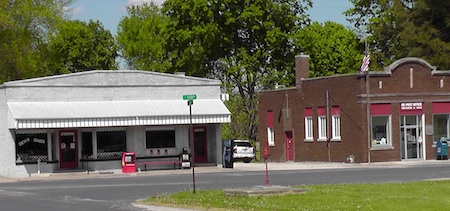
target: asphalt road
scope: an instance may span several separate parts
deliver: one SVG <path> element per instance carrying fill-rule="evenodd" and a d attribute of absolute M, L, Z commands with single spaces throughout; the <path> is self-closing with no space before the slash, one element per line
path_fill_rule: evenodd
<path fill-rule="evenodd" d="M 0 210 L 78 210 L 143 210 L 132 205 L 136 200 L 156 195 L 186 190 L 192 191 L 192 171 L 180 170 L 180 173 L 174 173 L 156 175 L 140 174 L 115 176 L 110 175 L 94 178 L 59 180 L 47 179 L 17 182 L 0 183 Z M 371 167 L 324 169 L 280 170 L 269 172 L 269 184 L 274 185 L 291 186 L 305 184 L 352 183 L 370 183 L 418 181 L 430 179 L 443 179 L 450 178 L 450 163 L 445 162 L 441 164 L 435 164 L 389 167 Z M 230 171 L 207 173 L 196 173 L 196 190 L 205 189 L 219 189 L 237 187 L 250 187 L 265 184 L 265 171 L 235 171 Z"/>

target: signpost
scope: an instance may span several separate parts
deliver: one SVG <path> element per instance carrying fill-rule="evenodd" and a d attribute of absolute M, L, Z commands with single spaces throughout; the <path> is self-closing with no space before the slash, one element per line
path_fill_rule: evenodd
<path fill-rule="evenodd" d="M 190 94 L 188 95 L 183 95 L 183 100 L 187 100 L 187 104 L 189 107 L 190 128 L 189 131 L 190 129 L 189 135 L 190 133 L 189 140 L 191 147 L 190 146 L 191 155 L 191 165 L 192 169 L 193 187 L 193 193 L 195 193 L 195 179 L 194 160 L 195 156 L 194 145 L 193 136 L 192 117 L 192 110 L 193 100 L 198 98 L 197 97 L 195 94 Z"/>

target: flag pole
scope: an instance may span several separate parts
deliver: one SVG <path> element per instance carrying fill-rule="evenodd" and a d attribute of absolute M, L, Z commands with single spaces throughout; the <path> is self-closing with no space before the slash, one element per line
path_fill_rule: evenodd
<path fill-rule="evenodd" d="M 367 102 L 366 106 L 367 112 L 367 130 L 368 148 L 368 162 L 370 165 L 371 159 L 371 131 L 370 110 L 370 86 L 369 79 L 370 81 L 369 71 L 366 71 L 366 90 Z"/>
<path fill-rule="evenodd" d="M 363 71 L 365 71 L 366 80 L 366 98 L 367 96 L 366 103 L 366 110 L 367 128 L 368 152 L 368 162 L 370 165 L 371 161 L 371 118 L 370 112 L 371 114 L 370 107 L 371 103 L 370 102 L 370 76 L 369 69 L 370 59 L 370 55 L 368 47 L 367 40 L 365 42 L 365 55 L 363 61 L 363 63 L 361 69 Z"/>

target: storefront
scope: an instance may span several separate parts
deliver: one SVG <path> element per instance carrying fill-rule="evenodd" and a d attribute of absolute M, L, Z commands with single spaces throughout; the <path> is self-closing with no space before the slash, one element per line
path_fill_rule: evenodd
<path fill-rule="evenodd" d="M 309 55 L 298 55 L 296 59 L 296 87 L 264 91 L 259 94 L 259 127 L 258 140 L 263 143 L 268 141 L 273 161 L 282 162 L 292 160 L 296 161 L 369 162 L 436 159 L 436 141 L 448 139 L 450 135 L 450 71 L 437 69 L 424 60 L 416 58 L 406 58 L 398 60 L 387 67 L 382 71 L 370 71 L 367 78 L 365 73 L 349 74 L 315 78 L 308 78 L 309 64 Z"/>
<path fill-rule="evenodd" d="M 0 170 L 0 175 L 8 177 L 23 177 L 38 173 L 49 173 L 62 169 L 114 170 L 121 168 L 121 157 L 123 152 L 135 152 L 138 160 L 153 160 L 179 156 L 184 147 L 190 149 L 189 135 L 190 117 L 189 107 L 183 95 L 196 95 L 192 109 L 192 119 L 194 138 L 195 162 L 222 165 L 221 144 L 221 124 L 230 122 L 230 113 L 220 99 L 220 81 L 186 76 L 182 74 L 169 74 L 141 71 L 108 71 L 92 71 L 9 82 L 0 85 L 0 113 L 3 118 L 0 121 L 0 163 L 4 166 Z"/>

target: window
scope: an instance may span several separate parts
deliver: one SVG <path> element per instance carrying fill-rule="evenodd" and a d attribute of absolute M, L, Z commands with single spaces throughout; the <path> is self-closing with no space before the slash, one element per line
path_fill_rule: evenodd
<path fill-rule="evenodd" d="M 97 133 L 97 156 L 100 157 L 120 157 L 126 150 L 126 131 L 100 131 L 98 132 Z"/>
<path fill-rule="evenodd" d="M 389 116 L 373 116 L 371 117 L 372 123 L 371 121 L 372 127 L 372 145 L 392 145 L 391 136 L 391 117 Z"/>
<path fill-rule="evenodd" d="M 15 134 L 16 150 L 16 160 L 20 162 L 21 161 L 29 161 L 44 160 L 48 160 L 47 136 L 46 131 L 45 133 L 31 133 L 27 134 L 17 133 Z"/>
<path fill-rule="evenodd" d="M 439 140 L 443 137 L 448 139 L 450 136 L 449 132 L 450 130 L 450 115 L 446 114 L 436 114 L 438 115 L 433 115 L 433 126 L 434 130 L 433 135 L 433 141 L 435 142 Z"/>
<path fill-rule="evenodd" d="M 305 117 L 305 140 L 313 140 L 313 124 L 312 117 Z"/>
<path fill-rule="evenodd" d="M 275 145 L 274 136 L 274 132 L 272 127 L 268 127 L 267 129 L 268 139 L 268 144 L 269 146 L 273 146 Z"/>
<path fill-rule="evenodd" d="M 83 159 L 90 158 L 92 158 L 93 154 L 92 134 L 92 132 L 88 131 L 84 131 L 81 136 L 82 138 L 82 155 Z"/>
<path fill-rule="evenodd" d="M 305 123 L 305 141 L 313 141 L 313 120 L 312 116 L 313 112 L 312 113 L 312 108 L 306 108 L 304 109 Z"/>
<path fill-rule="evenodd" d="M 175 131 L 174 129 L 171 129 L 167 130 L 147 130 L 146 133 L 146 148 L 162 148 L 175 147 Z"/>
<path fill-rule="evenodd" d="M 332 140 L 340 140 L 341 138 L 340 130 L 341 126 L 340 119 L 340 110 L 339 106 L 333 106 L 332 109 Z"/>
<path fill-rule="evenodd" d="M 318 119 L 318 125 L 319 139 L 322 140 L 326 140 L 327 138 L 327 129 L 326 120 L 326 116 L 319 116 Z"/>
<path fill-rule="evenodd" d="M 340 117 L 339 115 L 336 115 L 332 116 L 332 139 L 339 140 L 341 139 L 340 132 Z"/>
<path fill-rule="evenodd" d="M 275 146 L 274 134 L 274 130 L 273 125 L 274 125 L 273 116 L 273 110 L 268 110 L 267 113 L 267 120 L 266 118 L 267 124 L 267 137 L 268 145 L 271 146 Z"/>

